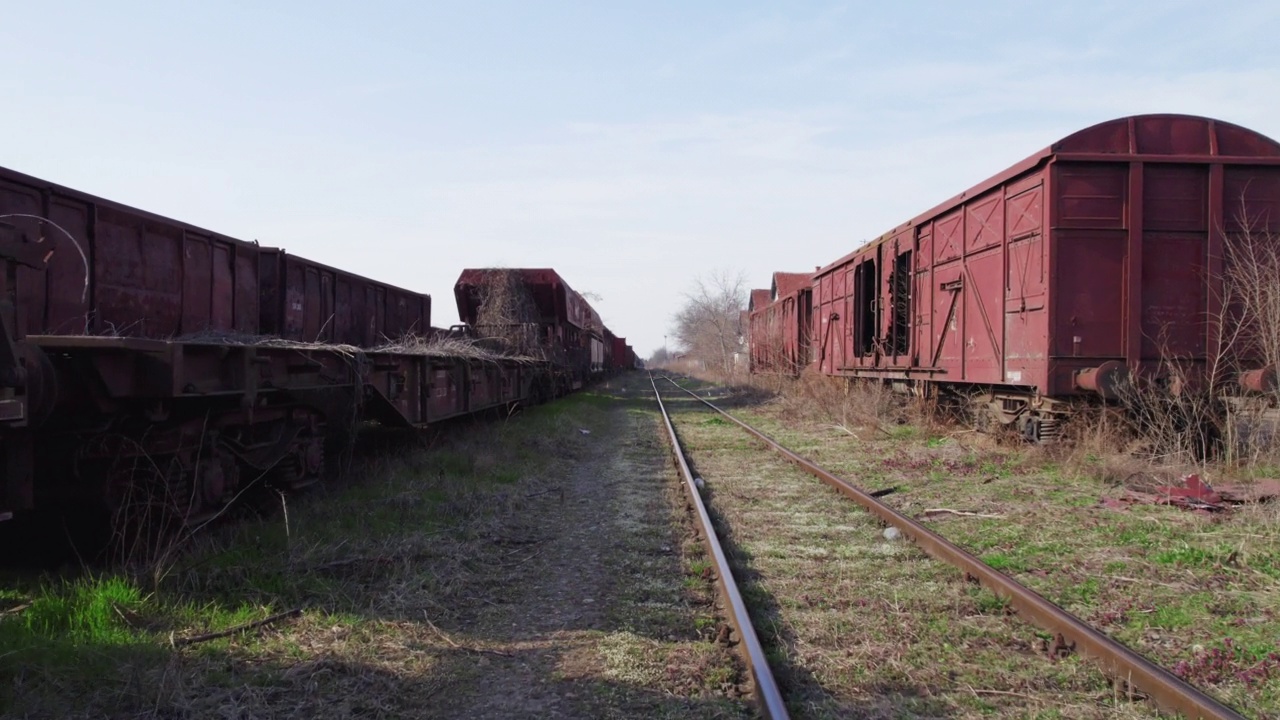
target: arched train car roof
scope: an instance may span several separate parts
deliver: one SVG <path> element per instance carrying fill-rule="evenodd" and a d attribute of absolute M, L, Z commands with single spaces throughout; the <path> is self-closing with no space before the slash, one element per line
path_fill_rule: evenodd
<path fill-rule="evenodd" d="M 866 243 L 814 273 L 815 278 L 843 264 L 869 247 L 914 226 L 936 217 L 966 200 L 1032 170 L 1053 159 L 1116 161 L 1126 158 L 1170 162 L 1200 160 L 1211 157 L 1237 161 L 1263 161 L 1269 164 L 1280 164 L 1280 143 L 1262 134 L 1228 122 L 1200 116 L 1173 114 L 1146 114 L 1119 118 L 1099 123 L 1071 134 L 978 184 Z"/>

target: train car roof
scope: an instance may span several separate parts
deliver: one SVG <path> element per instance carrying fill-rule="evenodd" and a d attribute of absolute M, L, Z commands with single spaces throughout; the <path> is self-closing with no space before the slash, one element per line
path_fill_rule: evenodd
<path fill-rule="evenodd" d="M 772 277 L 771 290 L 771 300 L 775 300 L 786 296 L 806 286 L 810 283 L 813 273 L 774 272 Z"/>
<path fill-rule="evenodd" d="M 1262 160 L 1270 164 L 1280 164 L 1280 143 L 1262 134 L 1231 123 L 1206 117 L 1181 114 L 1144 114 L 1123 117 L 1098 123 L 1068 135 L 1017 163 L 859 246 L 839 259 L 819 268 L 810 277 L 819 277 L 844 264 L 870 247 L 910 228 L 928 221 L 970 199 L 1054 159 L 1113 161 L 1128 159 L 1171 162 L 1202 161 L 1208 157 L 1245 162 Z"/>
<path fill-rule="evenodd" d="M 764 307 L 772 301 L 771 291 L 768 289 L 751 289 L 749 297 L 748 310 L 751 311 Z"/>

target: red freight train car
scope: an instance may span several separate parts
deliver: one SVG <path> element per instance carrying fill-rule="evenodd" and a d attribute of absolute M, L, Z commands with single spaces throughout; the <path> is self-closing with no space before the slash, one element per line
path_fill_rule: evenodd
<path fill-rule="evenodd" d="M 1280 231 L 1280 144 L 1250 130 L 1212 119 L 1178 115 L 1145 115 L 1112 120 L 1077 132 L 906 223 L 815 273 L 813 284 L 813 349 L 815 365 L 826 374 L 923 381 L 927 385 L 987 390 L 993 411 L 1031 436 L 1052 435 L 1056 417 L 1053 399 L 1085 393 L 1111 395 L 1130 374 L 1158 375 L 1163 364 L 1175 357 L 1203 374 L 1217 357 L 1236 372 L 1255 370 L 1257 360 L 1222 343 L 1223 247 L 1248 226 L 1255 234 Z"/>
<path fill-rule="evenodd" d="M 634 367 L 634 360 L 632 348 L 627 344 L 625 337 L 615 337 L 612 338 L 611 362 L 610 365 L 610 371 L 620 371 L 630 369 Z"/>
<path fill-rule="evenodd" d="M 765 309 L 772 303 L 771 292 L 767 289 L 753 289 L 749 291 L 747 312 L 748 320 L 748 348 L 749 372 L 760 374 L 774 372 L 774 349 L 781 343 L 777 338 L 778 332 L 774 323 L 770 321 L 772 315 L 765 314 Z"/>
<path fill-rule="evenodd" d="M 7 289 L 19 311 L 6 320 L 15 339 L 30 335 L 107 335 L 162 339 L 212 330 L 252 334 L 258 330 L 258 246 L 99 198 L 0 167 L 0 251 L 14 269 Z"/>
<path fill-rule="evenodd" d="M 394 287 L 271 248 L 262 248 L 259 253 L 261 273 L 261 333 L 296 341 L 338 343 L 364 348 L 374 347 L 407 335 L 427 336 L 430 332 L 431 296 Z"/>
<path fill-rule="evenodd" d="M 556 388 L 557 395 L 565 389 L 575 389 L 604 370 L 603 326 L 598 313 L 552 269 L 465 269 L 454 286 L 460 320 L 475 327 L 481 335 L 509 336 L 511 332 L 510 322 L 514 319 L 534 330 L 536 337 L 526 350 L 543 356 L 563 371 L 557 381 L 566 384 L 566 388 Z M 496 327 L 489 325 L 491 321 L 482 316 L 482 305 L 497 283 L 505 284 L 512 277 L 528 295 L 530 308 L 517 307 L 500 313 L 508 326 Z"/>
<path fill-rule="evenodd" d="M 812 274 L 775 272 L 770 290 L 753 291 L 749 311 L 749 335 L 751 339 L 751 361 L 754 372 L 794 374 L 809 363 L 811 316 Z"/>
<path fill-rule="evenodd" d="M 365 417 L 396 425 L 424 425 L 446 417 L 527 401 L 547 364 L 495 355 L 476 362 L 433 347 L 413 344 L 376 352 L 366 349 L 405 333 L 429 330 L 429 297 L 397 288 L 0 168 L 0 278 L 8 299 L 0 309 L 0 521 L 28 511 L 86 504 L 118 510 L 147 493 L 160 493 L 148 499 L 171 504 L 173 516 L 188 519 L 215 511 L 247 481 L 266 478 L 277 487 L 305 485 L 320 477 L 325 441 L 353 429 Z M 577 295 L 572 317 L 586 317 Z"/>
<path fill-rule="evenodd" d="M 365 348 L 408 333 L 426 333 L 430 326 L 430 297 L 373 281 L 273 249 L 236 239 L 0 168 L 0 245 L 10 246 L 9 256 L 32 255 L 39 263 L 16 261 L 13 292 L 20 310 L 9 329 L 18 338 L 30 335 L 95 335 L 166 339 L 214 334 L 271 335 L 299 341 L 345 343 Z"/>

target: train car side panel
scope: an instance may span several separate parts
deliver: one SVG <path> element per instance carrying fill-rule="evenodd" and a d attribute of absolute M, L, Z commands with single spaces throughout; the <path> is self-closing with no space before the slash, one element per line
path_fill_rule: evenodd
<path fill-rule="evenodd" d="M 92 290 L 87 266 L 92 248 L 90 228 L 92 223 L 92 209 L 88 204 L 53 194 L 50 203 L 50 219 L 66 230 L 81 243 L 86 254 L 83 258 L 73 244 L 65 238 L 55 236 L 56 230 L 41 228 L 41 235 L 59 240 L 58 250 L 50 257 L 44 274 L 32 268 L 19 267 L 19 288 L 29 285 L 34 292 L 21 292 L 22 302 L 26 303 L 31 314 L 27 326 L 32 333 L 43 332 L 54 334 L 84 333 L 89 331 Z"/>
<path fill-rule="evenodd" d="M 1156 358 L 1166 352 L 1182 358 L 1201 360 L 1206 358 L 1206 333 L 1208 297 L 1207 257 L 1209 236 L 1208 201 L 1209 174 L 1207 165 L 1186 165 L 1146 164 L 1132 167 L 1130 173 L 1141 173 L 1142 202 L 1140 222 L 1141 228 L 1139 258 L 1130 257 L 1131 273 L 1135 264 L 1140 274 L 1141 303 L 1136 307 L 1141 321 L 1131 327 L 1137 331 L 1137 337 L 1130 336 L 1125 361 L 1136 364 L 1146 358 Z"/>
<path fill-rule="evenodd" d="M 1124 343 L 1122 309 L 1125 282 L 1127 177 L 1127 165 L 1092 163 L 1057 163 L 1054 167 L 1054 209 L 1051 213 L 1053 242 L 1058 248 L 1054 273 L 1054 292 L 1058 300 L 1052 351 L 1057 356 L 1099 361 L 1123 359 Z"/>
<path fill-rule="evenodd" d="M 1001 247 L 997 246 L 964 259 L 964 325 L 966 330 L 962 345 L 965 351 L 963 379 L 967 382 L 984 383 L 1003 383 L 1004 324 L 1000 322 L 1004 301 L 1004 258 Z"/>
<path fill-rule="evenodd" d="M 303 342 L 329 342 L 367 348 L 396 340 L 408 334 L 426 334 L 430 327 L 430 296 L 390 286 L 279 250 L 263 248 L 262 253 L 263 294 L 262 323 L 265 332 L 278 334 L 287 339 Z"/>
<path fill-rule="evenodd" d="M 1007 250 L 1004 310 L 1005 340 L 1005 361 L 1003 382 L 1015 385 L 1044 387 L 1046 382 L 1048 333 L 1046 301 L 1048 292 L 1048 282 L 1044 232 L 1045 218 L 1043 172 L 1037 172 L 1007 188 L 1006 213 L 1006 234 Z"/>
<path fill-rule="evenodd" d="M 141 217 L 114 207 L 99 207 L 95 232 L 95 302 L 102 332 L 115 335 L 160 338 L 176 336 L 182 332 L 183 254 L 183 238 L 181 229 L 147 222 Z M 207 263 L 192 272 L 208 271 Z"/>

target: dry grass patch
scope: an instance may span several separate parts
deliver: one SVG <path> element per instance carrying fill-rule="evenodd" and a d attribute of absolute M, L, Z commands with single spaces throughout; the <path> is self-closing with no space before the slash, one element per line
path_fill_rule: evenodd
<path fill-rule="evenodd" d="M 470 424 L 428 446 L 398 442 L 358 467 L 358 478 L 287 501 L 288 523 L 279 513 L 198 536 L 167 568 L 122 568 L 65 586 L 50 578 L 12 579 L 0 589 L 0 607 L 17 610 L 0 615 L 0 712 L 19 716 L 260 717 L 501 717 L 565 713 L 585 716 L 740 717 L 746 707 L 723 679 L 738 675 L 733 653 L 705 639 L 705 605 L 686 584 L 678 506 L 652 415 L 630 408 L 630 401 L 609 394 L 583 393 L 497 424 Z M 173 647 L 168 640 L 231 628 L 295 607 L 301 616 L 188 646 Z M 640 674 L 598 655 L 601 636 L 636 645 Z M 584 656 L 571 678 L 556 669 Z"/>
<path fill-rule="evenodd" d="M 1042 637 L 1031 628 L 1007 617 L 1002 602 L 966 583 L 953 568 L 931 560 L 912 545 L 886 540 L 879 524 L 852 504 L 756 445 L 744 445 L 741 431 L 688 404 L 680 404 L 676 417 L 679 432 L 708 488 L 708 501 L 725 535 L 740 581 L 794 713 L 804 717 L 875 717 L 880 715 L 978 717 L 993 713 L 1051 717 L 1148 717 L 1151 708 L 1115 701 L 1105 678 L 1077 658 L 1053 662 L 1042 655 Z"/>
<path fill-rule="evenodd" d="M 1139 505 L 1121 511 L 1101 507 L 1098 501 L 1136 483 L 1165 484 L 1194 469 L 1213 483 L 1220 477 L 1254 474 L 1237 468 L 1163 466 L 1133 456 L 1105 426 L 1074 428 L 1075 443 L 1046 449 L 1005 442 L 958 427 L 928 426 L 890 436 L 880 433 L 858 439 L 831 429 L 831 418 L 815 413 L 801 419 L 782 401 L 742 410 L 741 418 L 865 489 L 897 488 L 883 501 L 921 520 L 986 561 L 1247 714 L 1265 716 L 1280 713 L 1280 547 L 1280 508 L 1260 503 L 1209 516 L 1170 507 Z"/>

